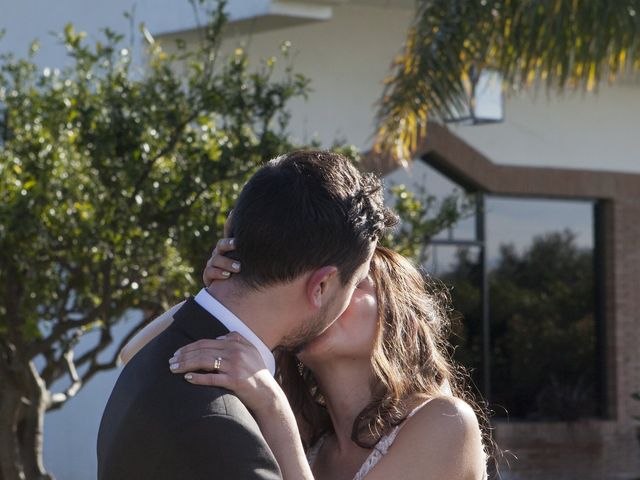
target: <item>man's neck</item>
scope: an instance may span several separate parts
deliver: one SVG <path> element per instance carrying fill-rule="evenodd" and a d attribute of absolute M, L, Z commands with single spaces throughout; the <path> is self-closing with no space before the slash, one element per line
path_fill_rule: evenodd
<path fill-rule="evenodd" d="M 264 291 L 247 290 L 232 279 L 221 281 L 213 281 L 207 289 L 210 294 L 236 316 L 259 337 L 266 346 L 272 350 L 280 344 L 286 333 L 288 325 L 287 318 L 291 318 L 285 306 L 278 301 L 278 292 L 273 292 L 269 289 Z"/>

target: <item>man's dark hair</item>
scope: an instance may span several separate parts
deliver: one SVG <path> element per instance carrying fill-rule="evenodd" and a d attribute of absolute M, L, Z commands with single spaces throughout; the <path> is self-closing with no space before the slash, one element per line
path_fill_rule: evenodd
<path fill-rule="evenodd" d="M 242 272 L 237 278 L 249 287 L 258 288 L 293 280 L 302 274 L 323 266 L 332 265 L 338 267 L 341 281 L 344 285 L 350 280 L 358 267 L 366 261 L 372 241 L 377 241 L 386 229 L 397 222 L 395 215 L 383 205 L 383 192 L 380 180 L 372 174 L 361 174 L 346 157 L 336 153 L 324 151 L 297 151 L 279 157 L 267 163 L 245 185 L 234 208 L 231 231 L 236 243 L 236 250 L 232 256 L 242 262 Z"/>

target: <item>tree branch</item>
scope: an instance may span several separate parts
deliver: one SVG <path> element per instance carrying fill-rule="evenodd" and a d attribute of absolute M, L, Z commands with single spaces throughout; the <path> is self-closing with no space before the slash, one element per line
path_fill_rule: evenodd
<path fill-rule="evenodd" d="M 63 335 L 71 330 L 83 327 L 96 321 L 100 316 L 104 309 L 103 304 L 89 311 L 83 319 L 79 320 L 68 320 L 60 322 L 55 325 L 47 338 L 34 342 L 31 347 L 26 350 L 26 358 L 32 358 L 40 354 L 44 354 L 58 341 L 62 339 Z"/>
<path fill-rule="evenodd" d="M 47 338 L 34 342 L 26 351 L 27 358 L 32 358 L 47 351 L 68 332 L 73 329 L 81 328 L 94 322 L 102 317 L 106 317 L 111 300 L 111 281 L 110 277 L 112 261 L 108 259 L 103 262 L 101 266 L 101 270 L 103 282 L 102 287 L 102 302 L 97 306 L 87 312 L 82 320 L 63 320 L 64 316 L 60 318 L 59 322 L 55 325 Z M 73 312 L 65 312 L 68 314 Z"/>
<path fill-rule="evenodd" d="M 199 110 L 196 110 L 190 114 L 187 118 L 176 127 L 166 146 L 151 159 L 147 162 L 144 170 L 141 175 L 135 183 L 134 190 L 129 200 L 130 206 L 135 200 L 135 198 L 140 191 L 145 180 L 147 179 L 151 172 L 154 164 L 161 158 L 171 152 L 177 144 L 187 125 L 197 117 Z"/>
<path fill-rule="evenodd" d="M 67 400 L 75 396 L 82 386 L 83 384 L 82 380 L 78 374 L 73 359 L 73 350 L 69 349 L 62 355 L 72 384 L 63 392 L 51 394 L 49 401 L 48 409 L 50 409 L 52 405 L 60 404 L 60 405 L 64 404 Z"/>
<path fill-rule="evenodd" d="M 70 399 L 74 397 L 81 388 L 92 378 L 98 373 L 104 371 L 115 368 L 119 362 L 119 354 L 122 349 L 133 337 L 137 333 L 153 318 L 159 313 L 154 311 L 133 327 L 119 342 L 115 352 L 107 362 L 98 362 L 97 358 L 100 353 L 111 344 L 111 337 L 110 333 L 106 336 L 102 336 L 100 342 L 89 351 L 82 356 L 78 361 L 74 362 L 73 357 L 73 353 L 71 350 L 66 353 L 64 357 L 67 366 L 67 370 L 72 381 L 70 387 L 64 392 L 52 394 L 50 402 L 47 407 L 47 411 L 51 411 L 59 409 Z M 80 376 L 76 370 L 82 365 L 90 361 L 88 369 Z M 106 337 L 110 340 L 105 341 Z"/>
<path fill-rule="evenodd" d="M 191 210 L 197 201 L 205 192 L 211 188 L 210 184 L 197 191 L 193 199 L 188 204 L 161 212 L 156 213 L 152 218 L 154 220 L 161 223 L 166 218 L 171 218 L 174 223 L 179 216 Z M 250 167 L 242 170 L 232 175 L 227 175 L 218 179 L 215 183 L 219 183 L 235 179 L 240 179 L 249 171 L 254 167 L 250 165 Z"/>

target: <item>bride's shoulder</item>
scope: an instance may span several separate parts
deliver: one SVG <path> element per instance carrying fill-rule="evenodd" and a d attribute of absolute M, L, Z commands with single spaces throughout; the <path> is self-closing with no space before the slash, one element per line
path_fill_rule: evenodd
<path fill-rule="evenodd" d="M 479 423 L 475 412 L 471 406 L 462 399 L 449 395 L 442 395 L 431 399 L 415 410 L 412 416 L 408 419 L 399 437 L 418 437 L 423 439 L 427 436 L 436 437 L 441 441 L 448 440 L 453 443 L 464 443 L 468 438 L 481 440 Z"/>
<path fill-rule="evenodd" d="M 440 395 L 427 400 L 420 406 L 416 410 L 414 416 L 417 418 L 435 416 L 436 417 L 446 416 L 446 418 L 452 418 L 451 415 L 454 415 L 459 421 L 477 423 L 477 418 L 474 410 L 467 402 L 460 398 L 452 395 Z"/>
<path fill-rule="evenodd" d="M 384 461 L 372 479 L 384 478 L 390 472 L 402 472 L 406 478 L 483 478 L 486 467 L 486 457 L 484 451 L 481 431 L 477 417 L 472 407 L 462 399 L 447 395 L 432 398 L 413 411 L 410 417 L 406 419 Z M 426 477 L 424 472 L 430 472 Z"/>

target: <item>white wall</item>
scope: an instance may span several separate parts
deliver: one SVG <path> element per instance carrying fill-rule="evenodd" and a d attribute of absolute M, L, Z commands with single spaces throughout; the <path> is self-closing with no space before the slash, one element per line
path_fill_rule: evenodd
<path fill-rule="evenodd" d="M 247 35 L 245 31 L 229 37 L 229 45 L 246 44 L 253 60 L 277 54 L 279 44 L 284 40 L 290 40 L 297 55 L 294 62 L 295 68 L 311 78 L 313 90 L 308 101 L 293 103 L 291 132 L 304 143 L 317 137 L 325 147 L 342 138 L 362 148 L 370 147 L 373 128 L 374 104 L 380 97 L 391 60 L 399 50 L 407 28 L 413 16 L 413 10 L 407 7 L 373 6 L 346 2 L 333 7 L 333 18 L 327 21 Z M 521 165 L 598 169 L 640 173 L 640 81 L 627 81 L 610 86 L 602 85 L 597 93 L 581 94 L 547 95 L 545 91 L 522 93 L 507 98 L 505 106 L 505 121 L 499 124 L 479 126 L 452 126 L 455 132 L 497 163 Z"/>
<path fill-rule="evenodd" d="M 507 99 L 505 107 L 506 121 L 499 124 L 476 126 L 452 127 L 457 134 L 474 146 L 496 163 L 605 170 L 640 173 L 640 81 L 626 81 L 612 86 L 603 84 L 597 93 L 568 93 L 564 95 L 547 95 L 545 91 L 524 93 Z"/>
<path fill-rule="evenodd" d="M 73 23 L 76 31 L 87 31 L 89 42 L 101 38 L 100 29 L 108 26 L 115 31 L 128 34 L 130 30 L 128 21 L 121 15 L 126 11 L 131 11 L 136 0 L 111 0 L 107 2 L 72 0 L 58 0 L 54 2 L 46 0 L 0 0 L 0 29 L 5 29 L 5 36 L 0 42 L 0 53 L 11 52 L 18 57 L 25 57 L 32 41 L 37 39 L 41 43 L 41 48 L 35 59 L 37 64 L 42 67 L 58 68 L 68 63 L 65 49 L 60 45 L 56 36 L 62 32 L 66 23 Z"/>
<path fill-rule="evenodd" d="M 413 16 L 413 9 L 409 7 L 390 7 L 395 2 L 387 2 L 386 6 L 368 6 L 358 2 L 333 4 L 333 18 L 329 21 L 312 23 L 273 31 L 256 33 L 249 37 L 243 32 L 234 36 L 233 25 L 229 30 L 228 46 L 246 43 L 251 58 L 254 62 L 278 54 L 280 44 L 287 39 L 292 45 L 294 70 L 311 78 L 312 92 L 307 101 L 297 101 L 292 104 L 291 132 L 295 138 L 305 143 L 318 138 L 324 146 L 331 146 L 335 140 L 345 140 L 362 148 L 368 147 L 373 130 L 373 104 L 379 99 L 391 61 L 400 50 L 405 34 Z"/>

